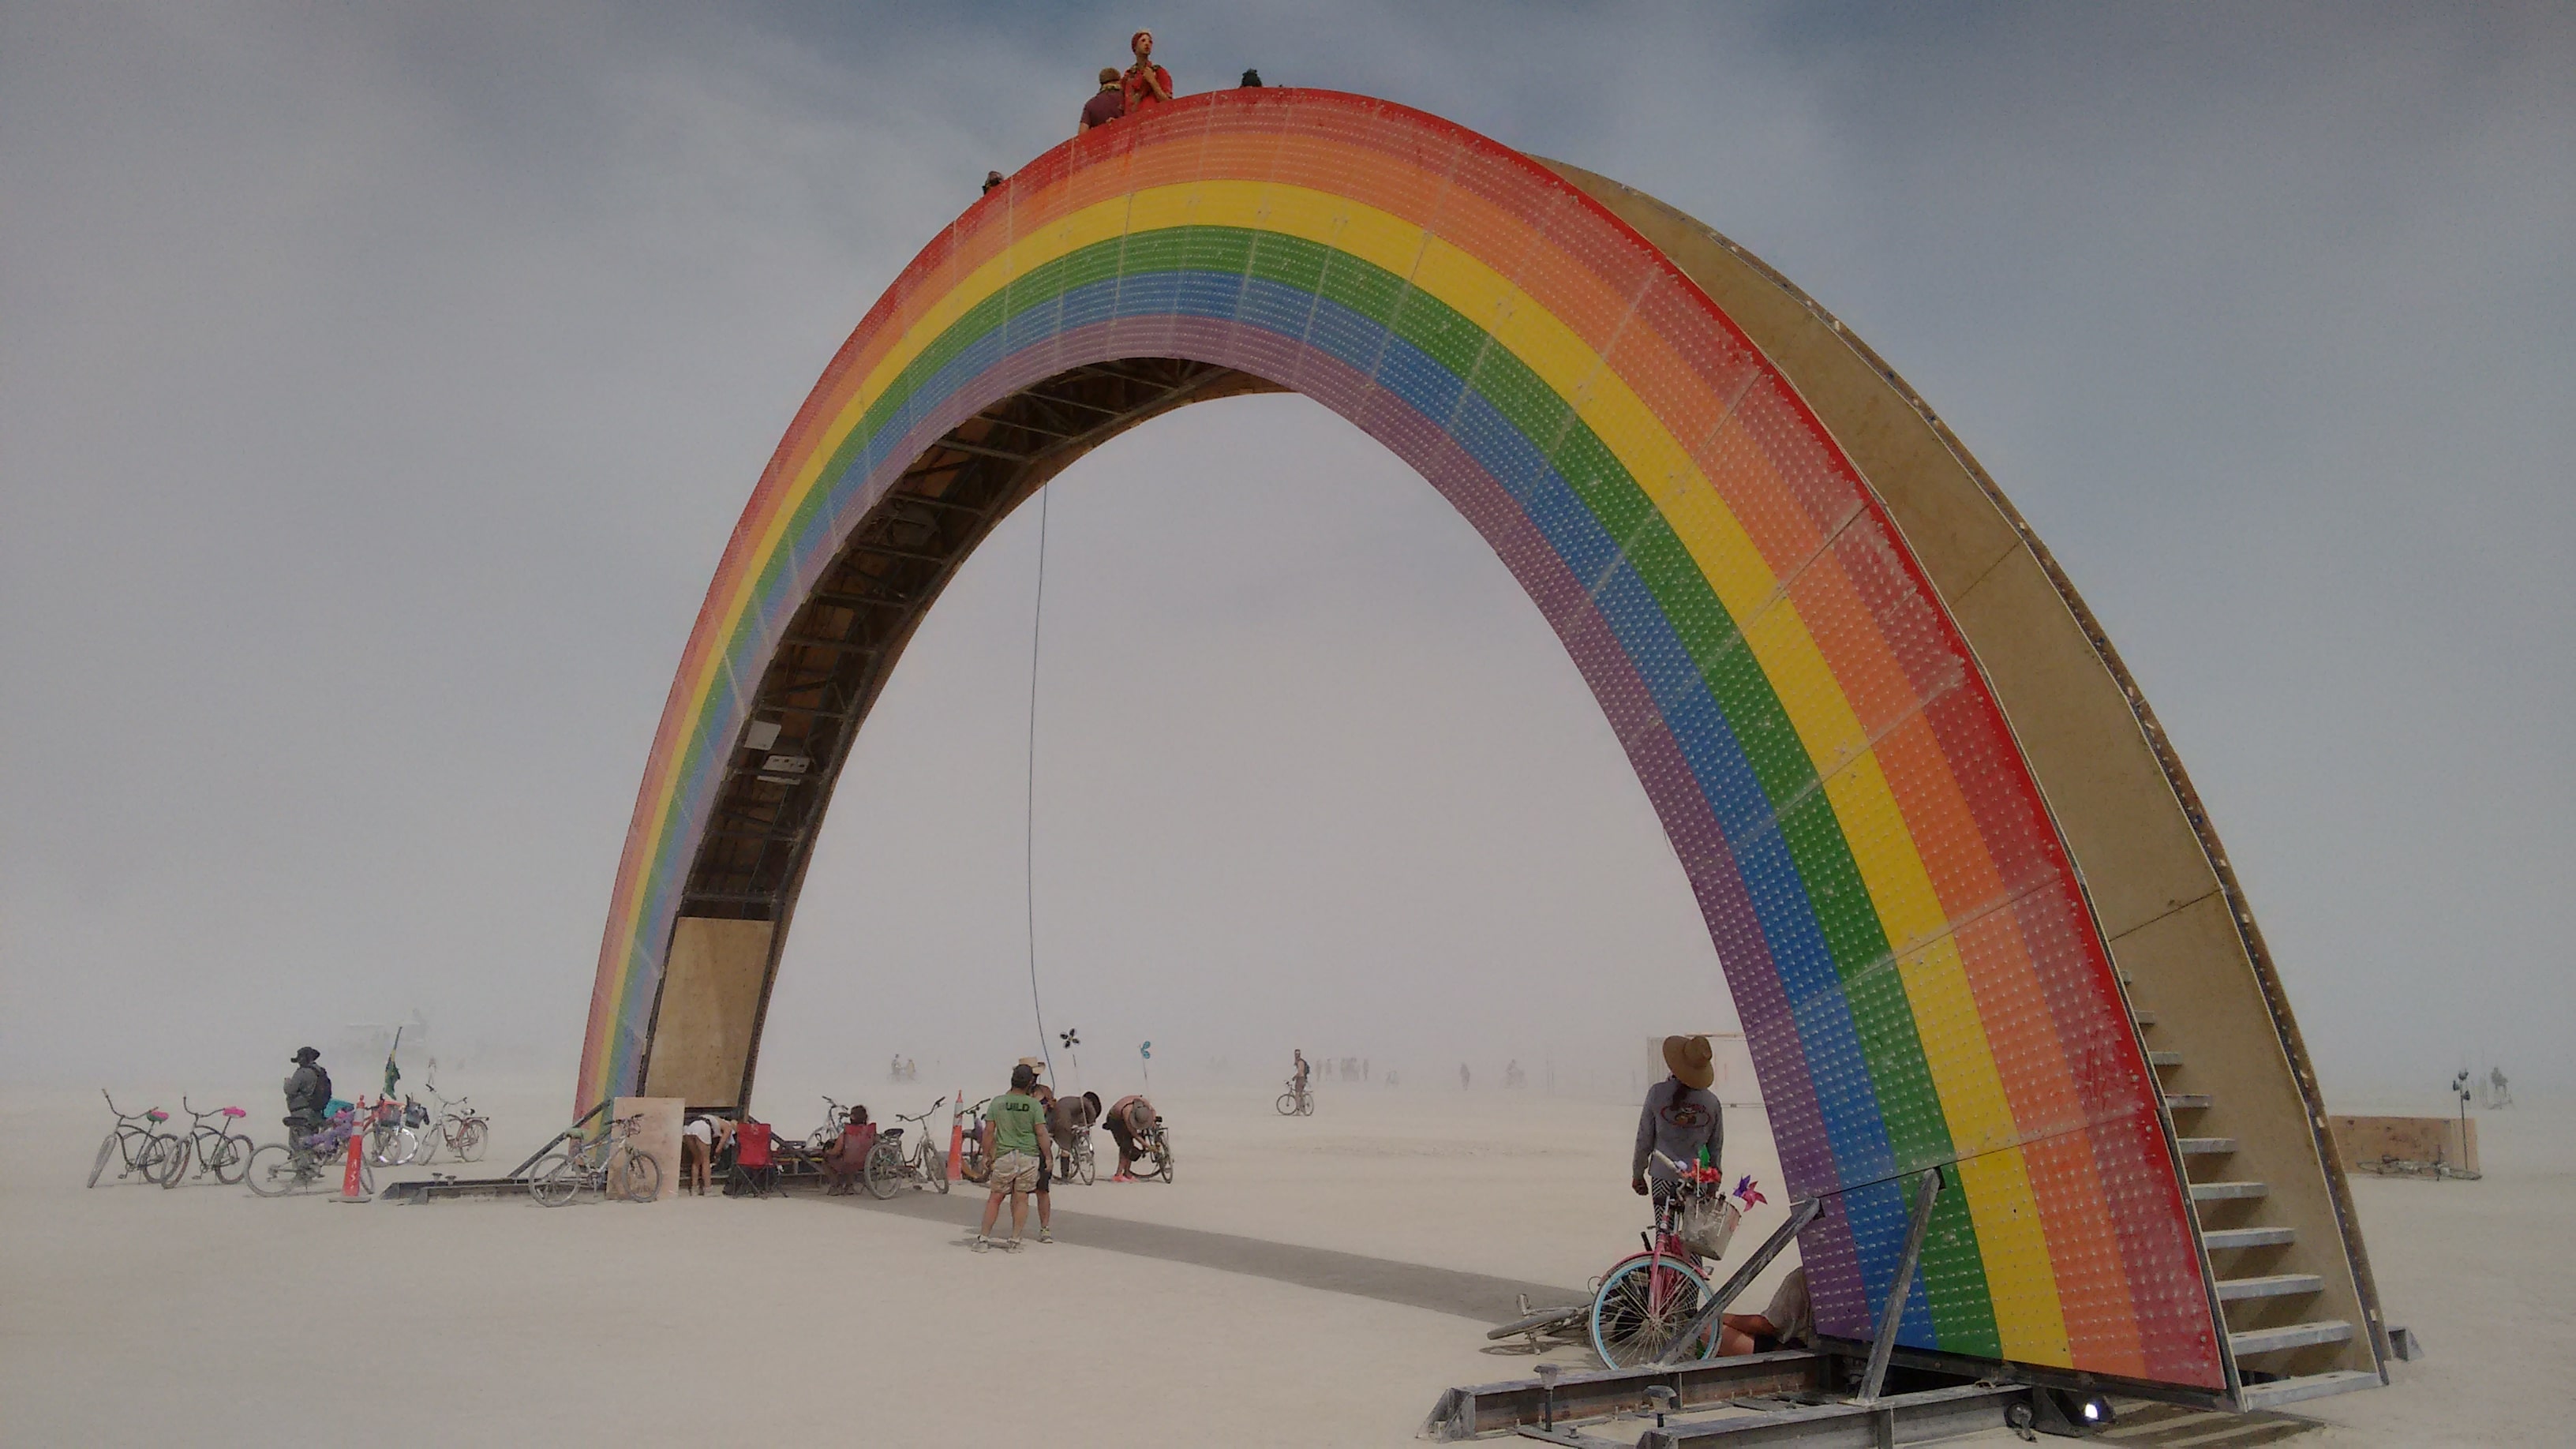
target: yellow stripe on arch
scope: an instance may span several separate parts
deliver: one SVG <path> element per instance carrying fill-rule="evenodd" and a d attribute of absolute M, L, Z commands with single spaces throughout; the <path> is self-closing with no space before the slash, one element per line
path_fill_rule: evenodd
<path fill-rule="evenodd" d="M 1900 968 L 1952 1136 L 1964 1151 L 2015 1140 L 2011 1112 L 1938 902 L 1901 812 L 1867 745 L 1866 731 L 1806 623 L 1748 532 L 1683 444 L 1614 368 L 1563 321 L 1486 262 L 1426 228 L 1347 196 L 1262 180 L 1204 180 L 1134 191 L 1061 216 L 984 260 L 921 314 L 872 364 L 864 380 L 794 463 L 793 481 L 762 526 L 753 564 L 742 571 L 723 610 L 723 630 L 731 633 L 802 499 L 819 483 L 822 468 L 905 369 L 958 320 L 1018 277 L 1078 250 L 1127 235 L 1200 224 L 1272 232 L 1333 248 L 1384 269 L 1475 322 L 1561 396 L 1636 480 L 1667 522 L 1738 626 L 1817 769 L 1891 944 L 1939 939 L 1933 949 Z M 1997 1284 L 1998 1328 L 2036 1362 L 2064 1361 L 2064 1333 L 2027 1177 L 2013 1152 L 2012 1167 L 1980 1166 L 1969 1191 L 1972 1218 L 2024 1281 Z"/>

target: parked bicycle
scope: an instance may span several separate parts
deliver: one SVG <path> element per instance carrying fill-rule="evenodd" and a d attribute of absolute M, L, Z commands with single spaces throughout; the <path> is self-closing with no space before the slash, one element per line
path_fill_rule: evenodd
<path fill-rule="evenodd" d="M 247 1166 L 247 1184 L 256 1195 L 274 1198 L 344 1181 L 347 1145 L 352 1137 L 364 1131 L 361 1108 L 351 1107 L 337 1113 L 321 1130 L 304 1135 L 291 1131 L 287 1142 L 266 1144 L 252 1150 Z M 372 1195 L 374 1189 L 374 1169 L 362 1147 L 359 1157 L 361 1191 Z"/>
<path fill-rule="evenodd" d="M 433 1080 L 425 1084 L 438 1105 L 437 1117 L 421 1130 L 422 1148 L 418 1161 L 425 1163 L 435 1161 L 438 1152 L 443 1149 L 458 1162 L 479 1161 L 487 1141 L 490 1128 L 488 1120 L 473 1109 L 467 1096 L 451 1101 L 438 1091 Z"/>
<path fill-rule="evenodd" d="M 119 1180 L 135 1176 L 166 1187 L 182 1166 L 184 1148 L 181 1139 L 159 1129 L 169 1115 L 155 1106 L 137 1114 L 125 1114 L 114 1107 L 112 1096 L 101 1090 L 117 1123 L 99 1146 L 86 1186 L 95 1187 L 111 1159 L 120 1162 Z"/>
<path fill-rule="evenodd" d="M 841 1137 L 851 1111 L 827 1095 L 822 1098 L 827 1110 L 822 1126 L 803 1140 L 803 1145 L 811 1151 L 821 1151 Z"/>
<path fill-rule="evenodd" d="M 1623 1258 L 1603 1274 L 1589 1310 L 1588 1325 L 1594 1350 L 1608 1367 L 1623 1368 L 1656 1362 L 1698 1315 L 1711 1286 L 1702 1261 L 1721 1253 L 1735 1216 L 1715 1166 L 1686 1166 L 1656 1154 L 1660 1162 L 1675 1170 L 1675 1189 L 1656 1198 L 1654 1227 L 1641 1235 L 1645 1250 Z M 1713 1324 L 1701 1329 L 1701 1342 L 1684 1349 L 1683 1357 L 1710 1357 L 1717 1352 L 1717 1332 Z M 1697 1235 L 1710 1231 L 1704 1224 L 1718 1224 L 1713 1237 Z"/>
<path fill-rule="evenodd" d="M 1285 1082 L 1289 1089 L 1276 1100 L 1275 1109 L 1280 1116 L 1312 1116 L 1314 1108 L 1314 1100 L 1310 1089 L 1300 1086 L 1293 1078 Z"/>
<path fill-rule="evenodd" d="M 904 1183 L 945 1195 L 950 1189 L 944 1154 L 932 1141 L 927 1120 L 949 1100 L 944 1096 L 919 1115 L 895 1115 L 896 1125 L 883 1130 L 865 1165 L 862 1179 L 870 1195 L 881 1200 L 891 1198 Z M 907 1122 L 919 1130 L 908 1154 L 904 1148 Z"/>
<path fill-rule="evenodd" d="M 211 1172 L 220 1184 L 231 1185 L 242 1183 L 253 1148 L 248 1138 L 235 1130 L 235 1123 L 247 1115 L 240 1107 L 226 1106 L 204 1112 L 196 1111 L 183 1095 L 183 1108 L 192 1118 L 190 1129 L 177 1148 L 180 1160 L 162 1183 L 165 1188 L 176 1186 L 191 1159 L 196 1164 L 195 1176 L 202 1177 Z"/>
<path fill-rule="evenodd" d="M 368 1127 L 367 1157 L 373 1163 L 384 1166 L 409 1165 L 421 1155 L 425 1141 L 424 1132 L 429 1120 L 427 1110 L 408 1095 L 398 1108 L 388 1100 L 380 1102 L 372 1112 Z"/>
<path fill-rule="evenodd" d="M 536 1166 L 530 1181 L 530 1193 L 543 1206 L 567 1205 L 584 1191 L 637 1203 L 652 1202 L 659 1197 L 663 1171 L 658 1159 L 634 1145 L 631 1139 L 641 1129 L 641 1113 L 620 1120 L 594 1138 L 574 1140 Z"/>

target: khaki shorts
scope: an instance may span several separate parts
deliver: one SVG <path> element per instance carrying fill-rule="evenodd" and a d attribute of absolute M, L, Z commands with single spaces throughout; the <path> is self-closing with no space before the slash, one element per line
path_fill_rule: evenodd
<path fill-rule="evenodd" d="M 988 1189 L 996 1192 L 1033 1193 L 1037 1188 L 1040 1166 L 1038 1159 L 1030 1154 L 1015 1151 L 1001 1154 L 995 1160 L 987 1182 Z"/>

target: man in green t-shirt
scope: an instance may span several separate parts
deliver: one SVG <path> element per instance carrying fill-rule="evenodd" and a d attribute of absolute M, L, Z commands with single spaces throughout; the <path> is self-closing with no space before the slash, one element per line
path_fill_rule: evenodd
<path fill-rule="evenodd" d="M 1029 1194 L 1037 1188 L 1041 1163 L 1052 1150 L 1044 1108 L 1033 1093 L 1037 1074 L 1025 1063 L 1013 1068 L 1010 1091 L 988 1103 L 981 1130 L 987 1161 L 992 1164 L 988 1181 L 990 1193 L 973 1247 L 979 1253 L 994 1247 L 990 1237 L 1005 1195 L 1011 1200 L 1012 1234 L 1005 1247 L 1018 1251 L 1026 1218 Z"/>

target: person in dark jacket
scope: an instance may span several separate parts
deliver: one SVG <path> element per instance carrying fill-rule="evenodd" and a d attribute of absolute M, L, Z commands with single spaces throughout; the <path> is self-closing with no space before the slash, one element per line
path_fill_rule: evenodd
<path fill-rule="evenodd" d="M 298 1049 L 292 1060 L 296 1070 L 283 1082 L 288 1114 L 284 1123 L 301 1135 L 319 1131 L 333 1093 L 330 1075 L 320 1064 L 318 1051 L 309 1045 Z"/>
<path fill-rule="evenodd" d="M 1710 1167 L 1718 1165 L 1723 1141 L 1722 1108 L 1710 1089 L 1714 1079 L 1713 1048 L 1705 1036 L 1666 1036 L 1661 1050 L 1671 1075 L 1648 1089 L 1642 1109 L 1632 1157 L 1632 1188 L 1638 1195 L 1669 1196 L 1681 1167 L 1697 1166 L 1703 1148 Z"/>

